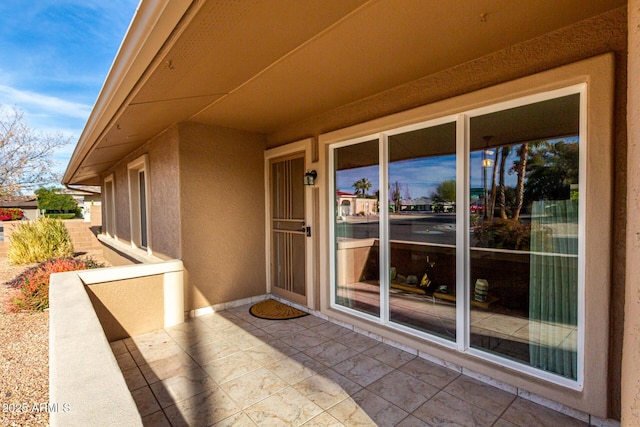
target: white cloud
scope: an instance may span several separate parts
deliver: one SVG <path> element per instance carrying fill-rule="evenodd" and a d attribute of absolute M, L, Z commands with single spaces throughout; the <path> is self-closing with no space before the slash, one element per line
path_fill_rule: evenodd
<path fill-rule="evenodd" d="M 86 120 L 90 113 L 92 107 L 89 105 L 66 101 L 59 98 L 28 91 L 23 91 L 4 85 L 0 85 L 0 97 L 5 105 L 15 105 L 21 108 L 35 107 L 36 110 L 43 110 L 47 115 L 64 116 Z"/>

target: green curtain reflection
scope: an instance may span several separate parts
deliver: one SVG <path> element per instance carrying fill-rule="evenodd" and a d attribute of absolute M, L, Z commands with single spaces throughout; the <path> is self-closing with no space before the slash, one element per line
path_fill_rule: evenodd
<path fill-rule="evenodd" d="M 529 313 L 530 317 L 529 333 L 531 365 L 572 379 L 577 379 L 577 332 L 578 260 L 578 202 L 573 200 L 561 200 L 559 201 L 538 201 L 533 203 L 531 224 L 530 287 Z"/>

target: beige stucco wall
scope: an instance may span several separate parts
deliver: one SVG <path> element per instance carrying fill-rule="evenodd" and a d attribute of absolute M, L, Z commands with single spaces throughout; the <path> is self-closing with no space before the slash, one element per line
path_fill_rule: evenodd
<path fill-rule="evenodd" d="M 115 234 L 120 242 L 131 242 L 130 205 L 129 194 L 128 163 L 146 154 L 149 158 L 148 187 L 150 238 L 149 242 L 152 253 L 156 256 L 166 259 L 180 258 L 180 202 L 179 195 L 176 190 L 179 180 L 178 145 L 178 129 L 174 127 L 163 133 L 123 159 L 115 168 L 103 176 L 103 178 L 113 173 L 114 180 L 115 202 Z M 105 224 L 105 217 L 101 219 Z"/>
<path fill-rule="evenodd" d="M 264 136 L 222 128 L 215 128 L 192 123 L 183 123 L 179 125 L 180 145 L 180 165 L 181 235 L 182 255 L 188 279 L 185 289 L 185 308 L 189 310 L 266 293 L 265 265 L 264 142 Z"/>
<path fill-rule="evenodd" d="M 164 328 L 164 281 L 162 275 L 157 275 L 125 280 L 90 285 L 85 287 L 108 340 L 113 341 Z"/>
<path fill-rule="evenodd" d="M 629 55 L 628 74 L 633 77 L 629 79 L 627 112 L 628 122 L 628 132 L 627 213 L 627 240 L 628 244 L 626 253 L 627 259 L 631 261 L 627 266 L 626 275 L 627 284 L 624 326 L 624 352 L 622 368 L 622 425 L 640 425 L 640 369 L 638 369 L 638 358 L 640 354 L 640 262 L 640 194 L 640 36 L 640 0 L 631 0 L 628 5 L 629 15 Z"/>

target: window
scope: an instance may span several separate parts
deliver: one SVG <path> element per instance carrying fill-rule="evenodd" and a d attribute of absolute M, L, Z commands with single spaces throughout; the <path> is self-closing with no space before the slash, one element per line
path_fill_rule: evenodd
<path fill-rule="evenodd" d="M 586 85 L 580 85 L 519 99 L 331 145 L 329 151 L 333 167 L 332 192 L 334 216 L 331 227 L 333 245 L 331 306 L 475 356 L 575 388 L 581 388 L 583 355 L 580 345 L 584 326 L 581 300 L 584 296 L 584 230 L 586 137 L 585 133 Z"/>
<path fill-rule="evenodd" d="M 104 213 L 105 223 L 104 232 L 109 236 L 116 239 L 115 218 L 115 195 L 114 180 L 113 175 L 109 175 L 104 181 Z"/>
<path fill-rule="evenodd" d="M 146 249 L 150 254 L 149 233 L 148 196 L 149 195 L 148 186 L 146 175 L 148 170 L 148 158 L 146 155 L 128 164 L 130 199 L 131 231 L 132 246 L 137 248 Z"/>

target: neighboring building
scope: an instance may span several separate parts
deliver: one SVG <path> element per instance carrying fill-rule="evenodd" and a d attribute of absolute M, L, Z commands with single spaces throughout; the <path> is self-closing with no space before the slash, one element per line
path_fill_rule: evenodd
<path fill-rule="evenodd" d="M 377 215 L 378 200 L 374 198 L 358 197 L 358 195 L 345 192 L 339 190 L 336 192 L 337 196 L 337 204 L 339 212 L 338 215 L 343 216 L 362 216 Z"/>
<path fill-rule="evenodd" d="M 37 205 L 37 198 L 34 194 L 30 196 L 6 196 L 0 197 L 0 208 L 14 208 L 22 210 L 25 218 L 30 220 L 37 219 L 40 215 Z"/>
<path fill-rule="evenodd" d="M 602 418 L 625 418 L 627 425 L 640 424 L 640 372 L 634 364 L 639 350 L 640 245 L 636 244 L 640 220 L 640 106 L 640 1 L 594 0 L 515 2 L 342 1 L 284 2 L 142 1 L 64 175 L 64 184 L 102 186 L 103 250 L 112 261 L 178 259 L 185 265 L 184 312 L 197 315 L 212 306 L 271 293 L 400 344 L 523 391 Z M 484 172 L 484 194 L 492 178 L 478 153 L 488 149 L 533 152 L 563 138 L 569 138 L 580 168 L 565 177 L 568 184 L 579 186 L 579 200 L 558 187 L 555 201 L 527 195 L 526 218 L 498 240 L 476 246 L 468 216 Z M 439 177 L 443 167 L 456 178 L 456 215 L 440 215 L 430 224 L 413 227 L 411 221 L 429 221 L 429 215 L 389 217 L 389 189 L 399 173 L 424 182 Z M 337 192 L 337 180 L 354 170 L 381 189 L 377 221 L 337 221 L 340 215 L 376 212 L 361 205 L 368 200 Z M 419 279 L 428 269 L 430 279 L 450 292 L 422 302 L 420 308 L 407 316 L 405 296 L 389 286 L 396 274 Z M 303 185 L 305 171 L 317 170 L 315 185 Z M 376 302 L 364 304 L 359 293 L 365 287 Z"/>
<path fill-rule="evenodd" d="M 99 186 L 81 186 L 74 188 L 65 188 L 60 190 L 59 193 L 71 195 L 81 209 L 83 218 L 85 222 L 91 222 L 99 224 L 101 223 L 101 218 L 92 218 L 92 211 L 96 211 L 100 212 L 101 202 L 102 197 L 100 193 L 101 189 Z"/>

